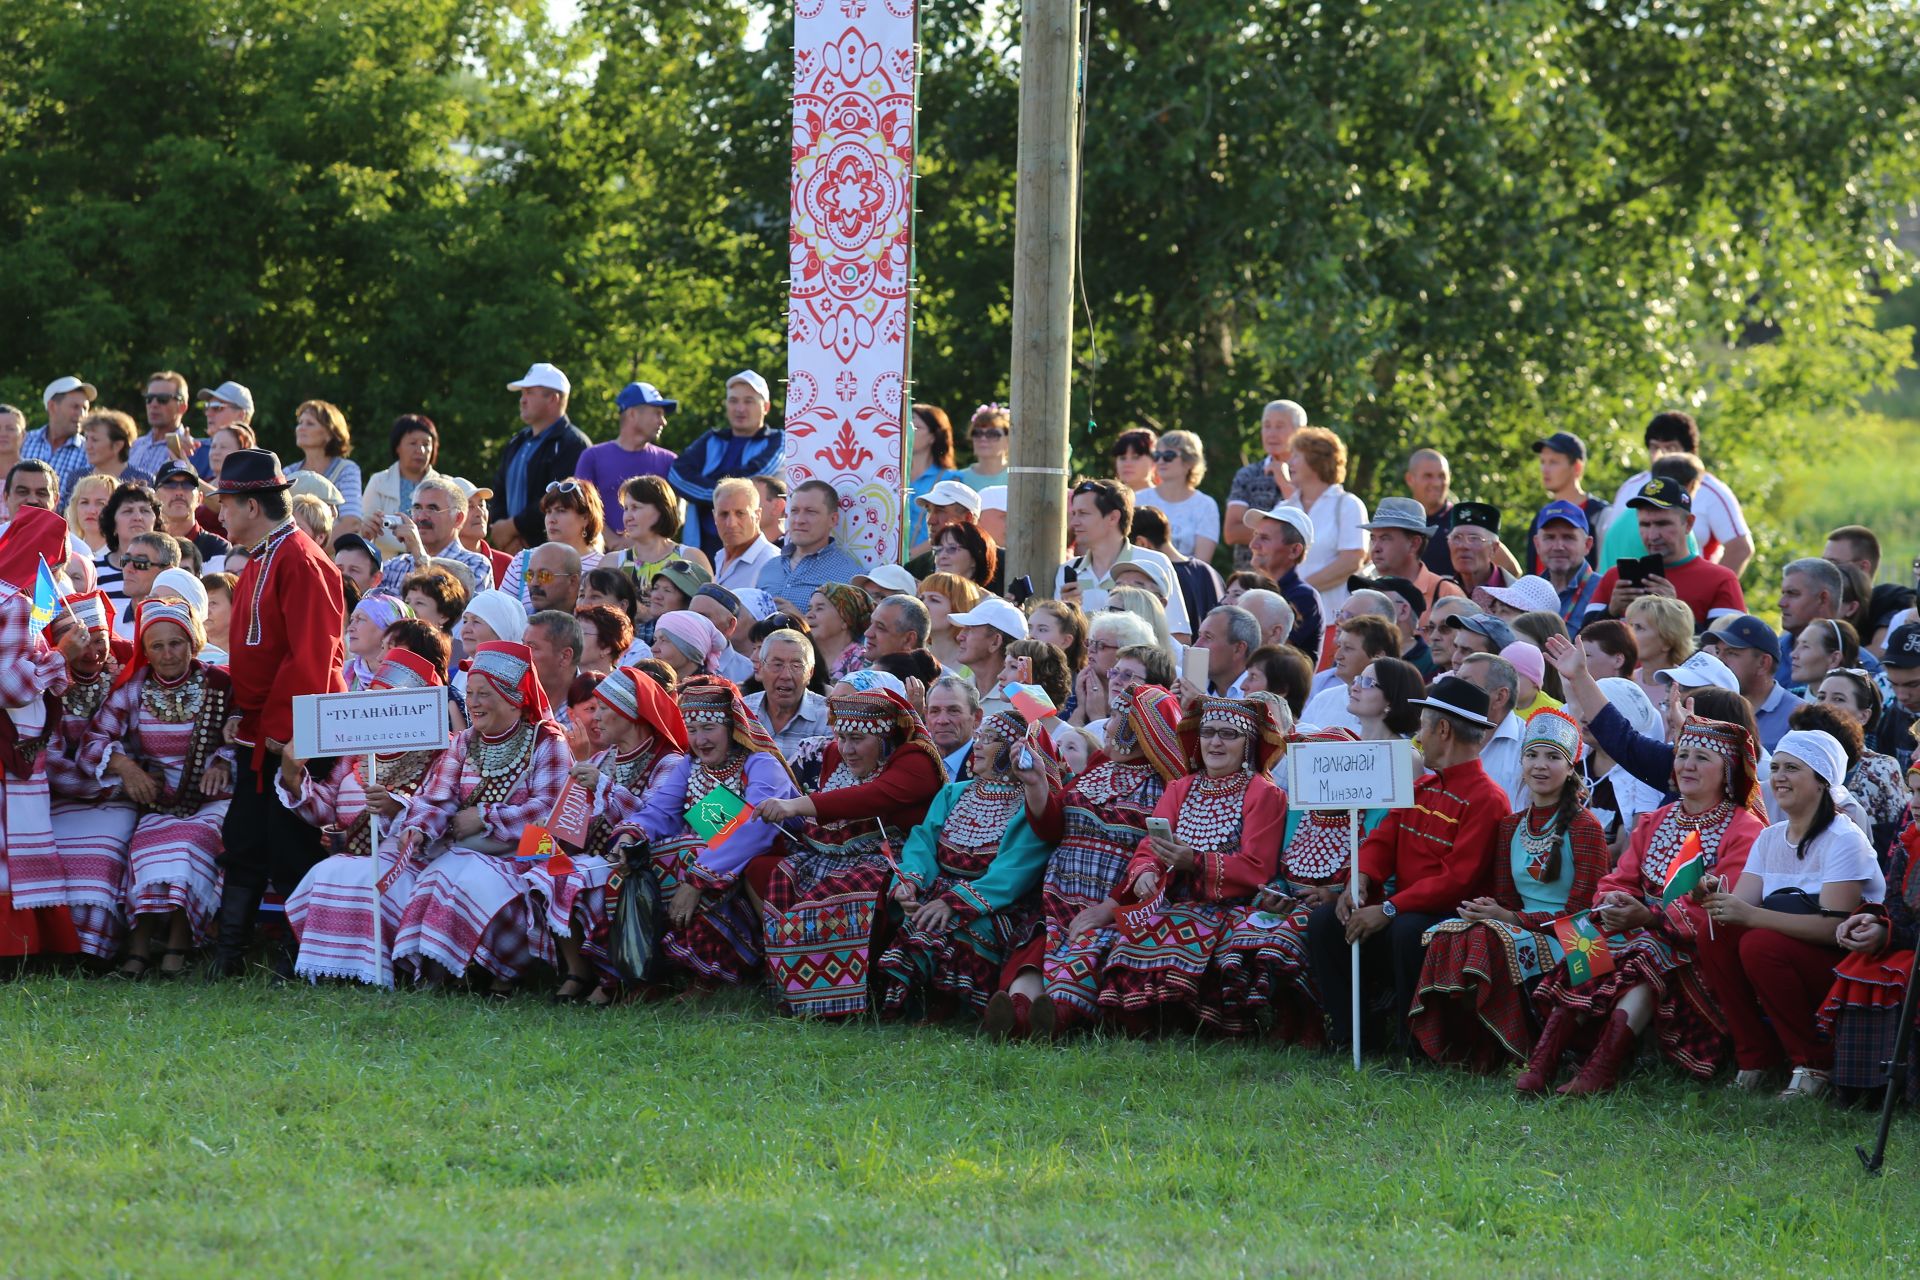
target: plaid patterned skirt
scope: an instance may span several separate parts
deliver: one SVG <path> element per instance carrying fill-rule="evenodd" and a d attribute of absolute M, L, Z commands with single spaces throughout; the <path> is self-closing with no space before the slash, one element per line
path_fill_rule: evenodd
<path fill-rule="evenodd" d="M 702 980 L 739 985 L 756 972 L 761 965 L 762 930 L 744 893 L 744 878 L 720 894 L 704 893 L 698 911 L 684 928 L 666 926 L 661 938 L 661 951 L 668 961 Z M 705 845 L 697 836 L 681 836 L 654 845 L 651 870 L 658 882 L 663 908 L 681 884 L 685 867 Z"/>
<path fill-rule="evenodd" d="M 1222 1005 L 1243 1011 L 1247 1019 L 1267 1022 L 1274 1036 L 1314 1048 L 1325 1041 L 1325 1020 L 1318 990 L 1314 984 L 1306 950 L 1307 922 L 1317 903 L 1307 898 L 1293 898 L 1276 911 L 1255 911 L 1250 904 L 1230 912 L 1227 933 L 1216 955 Z"/>
<path fill-rule="evenodd" d="M 383 841 L 378 860 L 381 883 L 379 946 L 375 946 L 373 866 L 370 858 L 337 853 L 324 859 L 309 871 L 285 904 L 287 923 L 299 943 L 294 972 L 310 980 L 345 979 L 388 988 L 394 985 L 393 966 L 394 950 L 419 874 L 411 856 L 402 863 L 391 840 Z"/>
<path fill-rule="evenodd" d="M 877 852 L 840 858 L 825 850 L 808 849 L 781 860 L 769 881 L 762 912 L 769 982 L 781 1010 L 800 1017 L 836 1018 L 857 1016 L 868 1012 L 871 950 L 883 894 L 892 879 L 892 866 Z"/>
<path fill-rule="evenodd" d="M 1416 995 L 1409 1014 L 1409 1029 L 1429 1059 L 1490 1073 L 1527 1060 L 1532 1051 L 1535 1033 L 1529 1009 L 1531 987 L 1556 957 L 1540 934 L 1501 923 L 1450 919 L 1428 930 L 1423 939 L 1426 951 Z"/>
<path fill-rule="evenodd" d="M 151 812 L 139 816 L 130 848 L 126 911 L 129 917 L 185 910 L 196 946 L 209 942 L 222 891 L 223 874 L 215 861 L 224 848 L 222 828 L 229 801 L 222 799 L 205 803 L 190 817 L 179 818 Z"/>
<path fill-rule="evenodd" d="M 1874 957 L 1851 953 L 1835 968 L 1836 980 L 1818 1014 L 1818 1028 L 1834 1044 L 1833 1085 L 1854 1089 L 1884 1089 L 1898 1031 L 1900 1007 L 1913 966 L 1914 952 L 1902 951 Z M 1920 1099 L 1920 1043 L 1910 1042 L 1908 1077 L 1904 1093 L 1910 1103 Z"/>
<path fill-rule="evenodd" d="M 615 980 L 619 977 L 607 947 L 611 910 L 606 889 L 616 865 L 605 857 L 583 855 L 572 858 L 574 869 L 555 880 L 544 863 L 534 863 L 521 875 L 528 891 L 535 920 L 553 939 L 580 938 L 582 956 L 592 963 L 603 977 Z"/>
<path fill-rule="evenodd" d="M 1168 1007 L 1184 1009 L 1212 1028 L 1237 1035 L 1257 1026 L 1245 1004 L 1226 1005 L 1213 959 L 1226 938 L 1232 914 L 1248 905 L 1244 902 L 1168 903 L 1159 917 L 1139 938 L 1118 937 L 1109 952 L 1100 977 L 1098 1003 L 1104 1009 L 1138 1013 Z"/>
<path fill-rule="evenodd" d="M 432 960 L 458 978 L 473 964 L 503 982 L 515 982 L 537 961 L 554 962 L 555 955 L 548 932 L 536 926 L 519 865 L 507 857 L 454 848 L 443 853 L 418 875 L 402 917 L 393 950 L 394 965 Z"/>
<path fill-rule="evenodd" d="M 124 801 L 55 799 L 51 807 L 52 827 L 64 874 L 63 895 L 85 954 L 109 959 L 117 953 L 126 926 L 125 905 L 130 845 L 139 814 L 136 807 Z"/>
<path fill-rule="evenodd" d="M 1577 986 L 1570 982 L 1563 962 L 1548 970 L 1536 986 L 1533 997 L 1535 1013 L 1544 1020 L 1556 1006 L 1568 1009 L 1586 1020 L 1581 1040 L 1595 1039 L 1618 999 L 1634 986 L 1648 985 L 1656 1003 L 1651 1029 L 1664 1056 L 1694 1077 L 1706 1080 L 1716 1073 L 1729 1057 L 1730 1041 L 1711 997 L 1688 956 L 1645 928 L 1608 937 L 1616 959 L 1614 970 Z"/>
<path fill-rule="evenodd" d="M 897 1016 L 940 997 L 957 1002 L 980 1014 L 999 984 L 1006 957 L 1032 933 L 1036 907 L 1025 901 L 980 919 L 971 926 L 955 926 L 939 934 L 912 926 L 905 919 L 874 965 L 876 995 L 884 1012 Z M 961 880 L 943 871 L 920 897 L 922 902 L 934 900 Z"/>

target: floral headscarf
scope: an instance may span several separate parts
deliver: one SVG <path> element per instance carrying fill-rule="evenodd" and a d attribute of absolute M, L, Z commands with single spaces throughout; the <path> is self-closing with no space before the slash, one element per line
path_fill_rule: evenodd
<path fill-rule="evenodd" d="M 825 596 L 829 602 L 844 621 L 851 635 L 856 639 L 863 637 L 872 613 L 872 602 L 867 593 L 851 585 L 834 582 L 827 582 L 816 588 L 816 593 Z"/>

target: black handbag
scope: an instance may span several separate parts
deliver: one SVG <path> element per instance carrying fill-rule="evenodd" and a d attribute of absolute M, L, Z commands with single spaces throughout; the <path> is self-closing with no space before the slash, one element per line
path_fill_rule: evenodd
<path fill-rule="evenodd" d="M 610 879 L 607 892 L 615 896 L 609 926 L 608 949 L 616 969 L 626 981 L 640 985 L 652 981 L 659 966 L 661 907 L 658 878 L 651 872 L 649 848 L 644 841 L 626 847 L 625 866 Z"/>
<path fill-rule="evenodd" d="M 1822 908 L 1817 896 L 1797 887 L 1788 887 L 1775 890 L 1765 895 L 1760 905 L 1761 909 L 1789 915 L 1814 915 L 1845 919 L 1850 913 Z"/>

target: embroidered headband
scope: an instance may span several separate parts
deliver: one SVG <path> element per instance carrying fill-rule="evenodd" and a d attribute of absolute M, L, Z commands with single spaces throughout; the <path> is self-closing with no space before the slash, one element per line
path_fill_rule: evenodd
<path fill-rule="evenodd" d="M 886 735 L 893 733 L 898 726 L 903 711 L 907 710 L 906 704 L 883 690 L 843 695 L 829 699 L 830 724 L 835 728 L 855 733 Z"/>
<path fill-rule="evenodd" d="M 1250 737 L 1257 734 L 1260 720 L 1252 706 L 1245 701 L 1237 699 L 1209 697 L 1202 702 L 1199 726 L 1225 728 Z"/>
<path fill-rule="evenodd" d="M 469 675 L 483 677 L 512 705 L 523 708 L 526 704 L 526 696 L 522 686 L 531 669 L 531 655 L 526 646 L 498 642 L 481 646 L 472 660 Z"/>
<path fill-rule="evenodd" d="M 1541 709 L 1528 719 L 1521 743 L 1522 754 L 1530 746 L 1543 745 L 1562 755 L 1570 764 L 1578 763 L 1585 751 L 1579 724 L 1570 716 L 1551 707 Z"/>
<path fill-rule="evenodd" d="M 637 722 L 640 718 L 637 688 L 629 669 L 623 668 L 612 672 L 603 678 L 595 688 L 594 695 L 626 720 Z"/>
<path fill-rule="evenodd" d="M 710 684 L 706 685 L 689 685 L 681 691 L 679 700 L 683 719 L 687 725 L 719 725 L 732 723 L 733 690 L 730 685 Z"/>
<path fill-rule="evenodd" d="M 436 686 L 441 683 L 438 672 L 430 661 L 409 650 L 391 647 L 382 658 L 368 686 L 377 689 L 416 689 Z"/>
<path fill-rule="evenodd" d="M 81 626 L 89 632 L 110 631 L 111 627 L 106 597 L 102 593 L 96 591 L 67 597 L 65 602 Z"/>
<path fill-rule="evenodd" d="M 1017 709 L 1005 708 L 986 716 L 982 722 L 982 727 L 988 728 L 1009 743 L 1018 741 L 1025 737 L 1029 725 L 1026 719 Z"/>

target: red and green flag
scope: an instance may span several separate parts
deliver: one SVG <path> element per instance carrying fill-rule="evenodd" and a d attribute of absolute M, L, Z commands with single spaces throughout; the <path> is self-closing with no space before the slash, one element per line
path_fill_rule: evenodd
<path fill-rule="evenodd" d="M 1591 922 L 1589 911 L 1582 912 L 1552 920 L 1552 930 L 1563 951 L 1570 982 L 1579 986 L 1614 969 L 1614 958 L 1608 943 Z"/>
<path fill-rule="evenodd" d="M 1707 867 L 1700 837 L 1697 831 L 1687 835 L 1678 853 L 1668 869 L 1661 897 L 1663 906 L 1670 905 L 1696 888 L 1701 882 Z"/>
<path fill-rule="evenodd" d="M 741 796 L 728 787 L 722 785 L 715 787 L 686 813 L 686 821 L 689 827 L 702 838 L 710 849 L 717 849 L 752 818 L 752 813 Z"/>

